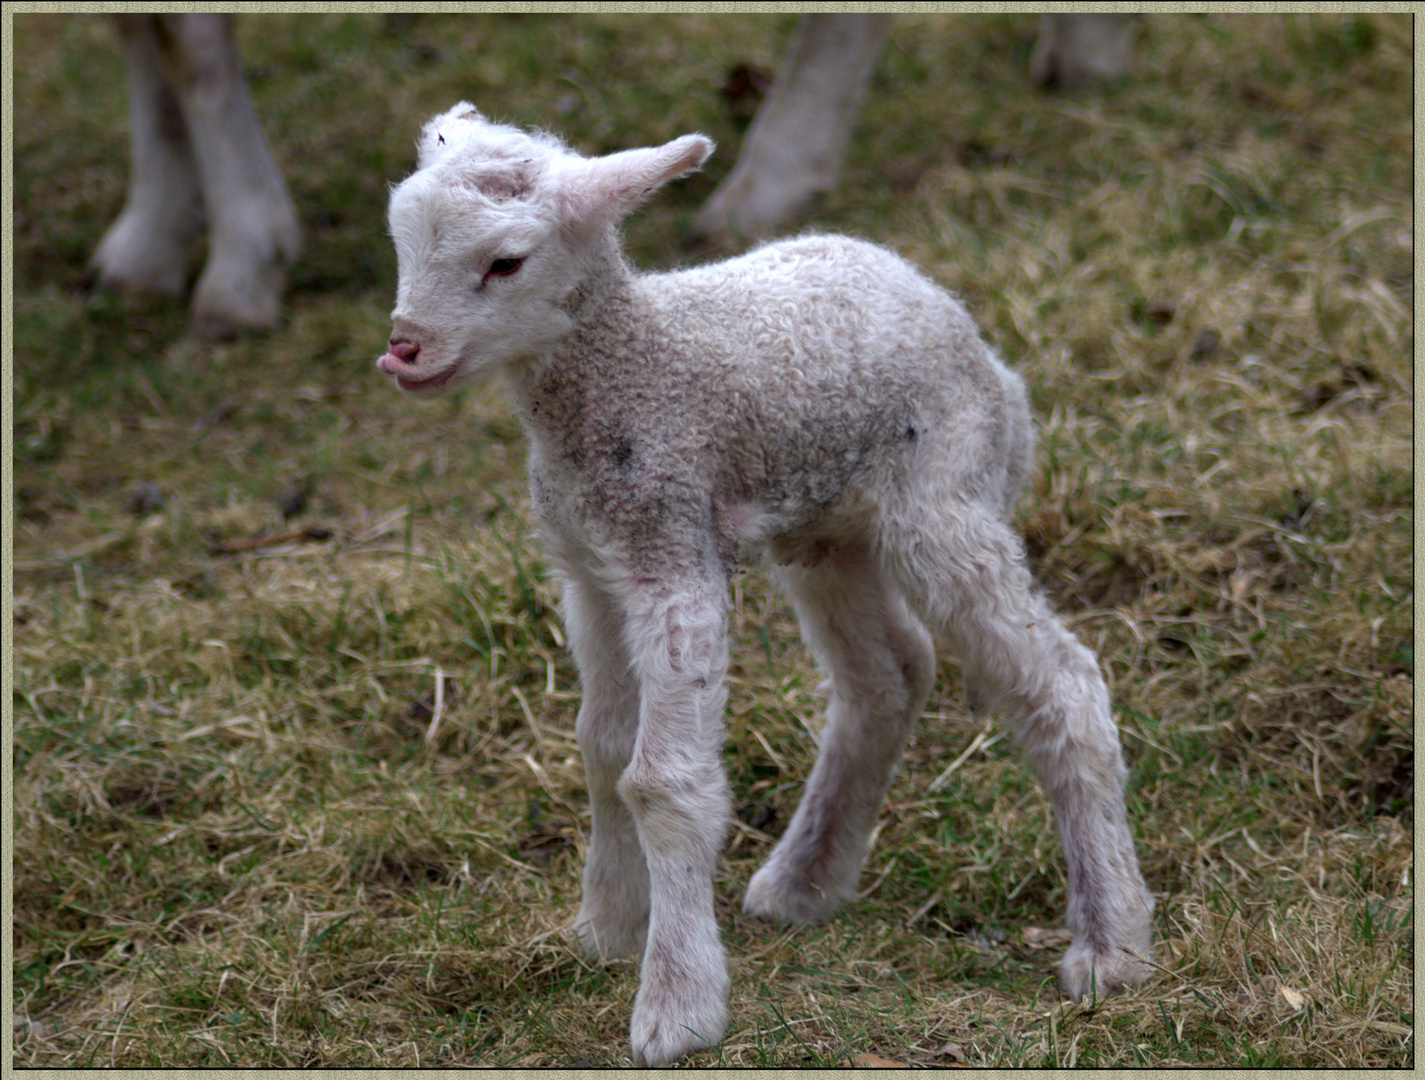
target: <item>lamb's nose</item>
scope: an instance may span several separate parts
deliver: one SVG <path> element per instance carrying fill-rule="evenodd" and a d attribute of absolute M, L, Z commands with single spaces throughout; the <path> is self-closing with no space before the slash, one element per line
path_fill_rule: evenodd
<path fill-rule="evenodd" d="M 403 339 L 392 338 L 388 343 L 389 354 L 406 364 L 414 364 L 419 350 L 419 344 Z"/>

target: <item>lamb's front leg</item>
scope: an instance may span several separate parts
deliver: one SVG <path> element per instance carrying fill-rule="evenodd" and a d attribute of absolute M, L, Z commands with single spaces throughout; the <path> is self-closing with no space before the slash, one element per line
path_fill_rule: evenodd
<path fill-rule="evenodd" d="M 623 640 L 623 622 L 605 593 L 595 584 L 573 577 L 566 582 L 563 597 L 563 614 L 582 684 L 582 701 L 575 727 L 590 797 L 591 831 L 583 877 L 583 896 L 574 928 L 587 955 L 606 960 L 642 955 L 646 938 L 649 910 L 649 876 L 632 814 L 617 792 L 617 782 L 631 760 L 638 728 L 639 702 L 638 689 Z"/>
<path fill-rule="evenodd" d="M 725 1029 L 730 978 L 714 915 L 712 876 L 730 817 L 730 790 L 720 762 L 727 659 L 724 594 L 720 582 L 634 587 L 629 610 L 629 642 L 642 695 L 638 734 L 631 761 L 617 788 L 632 813 L 649 872 L 650 920 L 630 1032 L 636 1062 L 657 1067 L 720 1040 Z"/>

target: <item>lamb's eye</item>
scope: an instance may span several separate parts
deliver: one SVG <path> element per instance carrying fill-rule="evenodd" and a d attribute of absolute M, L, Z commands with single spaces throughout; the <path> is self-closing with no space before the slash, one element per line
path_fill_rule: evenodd
<path fill-rule="evenodd" d="M 485 277 L 509 277 L 518 271 L 523 264 L 524 258 L 501 258 L 493 261 Z"/>

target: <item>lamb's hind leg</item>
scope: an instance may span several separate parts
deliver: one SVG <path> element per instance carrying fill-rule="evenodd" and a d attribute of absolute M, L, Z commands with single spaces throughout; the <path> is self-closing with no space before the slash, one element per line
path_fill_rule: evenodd
<path fill-rule="evenodd" d="M 1136 956 L 1150 955 L 1152 899 L 1141 876 L 1126 816 L 1123 788 L 1126 773 L 1106 688 L 1094 657 L 1060 622 L 1032 583 L 1020 540 L 1004 522 L 974 505 L 959 505 L 936 517 L 930 525 L 897 523 L 886 535 L 886 555 L 924 619 L 944 632 L 962 659 L 966 687 L 975 708 L 1000 708 L 1046 790 L 1058 820 L 1068 866 L 1069 887 L 1068 924 L 1075 938 L 1061 965 L 1061 986 L 1075 999 L 1141 982 L 1149 970 Z"/>
<path fill-rule="evenodd" d="M 800 805 L 780 842 L 750 884 L 744 906 L 749 913 L 778 920 L 798 922 L 826 918 L 854 894 L 869 836 L 912 727 L 934 683 L 934 653 L 931 638 L 865 546 L 850 545 L 832 552 L 813 568 L 781 567 L 777 576 L 793 597 L 804 635 L 821 665 L 830 673 L 831 691 L 819 752 Z"/>
<path fill-rule="evenodd" d="M 604 960 L 641 955 L 646 938 L 649 913 L 649 875 L 632 815 L 617 791 L 617 783 L 632 756 L 637 734 L 639 704 L 638 689 L 623 642 L 623 623 L 600 588 L 577 579 L 568 580 L 563 593 L 563 612 L 582 685 L 582 701 L 575 726 L 590 796 L 591 831 L 583 877 L 583 896 L 574 928 L 587 955 Z"/>

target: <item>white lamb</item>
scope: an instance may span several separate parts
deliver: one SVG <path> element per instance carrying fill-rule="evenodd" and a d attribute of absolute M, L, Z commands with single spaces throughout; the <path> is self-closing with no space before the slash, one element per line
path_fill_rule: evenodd
<path fill-rule="evenodd" d="M 563 574 L 563 610 L 584 690 L 576 725 L 591 799 L 592 825 L 577 936 L 594 957 L 639 956 L 642 976 L 630 1027 L 635 1060 L 656 1066 L 721 1040 L 727 1020 L 728 970 L 714 915 L 712 875 L 729 820 L 730 790 L 721 765 L 729 572 L 738 560 L 766 551 L 832 688 L 819 754 L 797 813 L 745 897 L 749 913 L 790 923 L 827 918 L 854 893 L 870 833 L 908 735 L 934 684 L 933 629 L 954 645 L 974 708 L 1002 710 L 1053 802 L 1068 862 L 1073 942 L 1061 966 L 1061 984 L 1074 999 L 1139 982 L 1147 973 L 1153 902 L 1139 871 L 1121 789 L 1126 770 L 1097 661 L 1061 624 L 1033 583 L 1009 516 L 1033 459 L 1026 390 L 983 341 L 961 303 L 886 249 L 846 238 L 819 235 L 773 244 L 724 263 L 671 273 L 638 274 L 620 251 L 619 221 L 659 186 L 701 166 L 714 146 L 700 134 L 590 160 L 551 137 L 493 124 L 463 102 L 423 127 L 417 171 L 392 192 L 389 217 L 400 273 L 389 351 L 376 362 L 403 390 L 426 395 L 498 372 L 529 436 L 532 495 L 551 557 Z"/>

